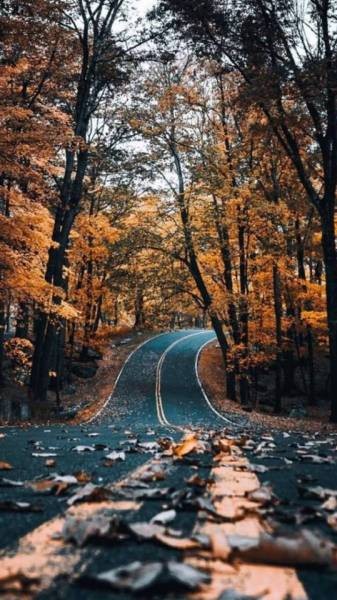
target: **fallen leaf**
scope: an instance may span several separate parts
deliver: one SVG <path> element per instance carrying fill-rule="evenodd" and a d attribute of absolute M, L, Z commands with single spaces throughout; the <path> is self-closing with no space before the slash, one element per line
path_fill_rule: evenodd
<path fill-rule="evenodd" d="M 41 480 L 28 482 L 26 485 L 32 489 L 36 492 L 39 492 L 44 493 L 54 491 L 58 486 L 57 482 L 56 481 L 52 479 L 47 479 L 49 480 Z"/>
<path fill-rule="evenodd" d="M 187 564 L 180 562 L 172 561 L 167 562 L 167 568 L 169 573 L 172 578 L 192 590 L 193 590 L 210 581 L 210 576 L 207 574 Z"/>
<path fill-rule="evenodd" d="M 201 478 L 197 473 L 186 480 L 186 483 L 191 486 L 199 487 L 204 488 L 202 487 L 206 487 L 206 485 L 210 483 L 210 480 L 209 479 Z"/>
<path fill-rule="evenodd" d="M 212 553 L 212 558 L 227 561 L 231 553 L 231 548 L 228 542 L 228 540 L 226 535 L 220 528 L 216 531 L 215 531 L 209 536 Z"/>
<path fill-rule="evenodd" d="M 337 497 L 335 496 L 329 496 L 326 501 L 322 503 L 321 508 L 328 511 L 336 511 L 337 509 Z"/>
<path fill-rule="evenodd" d="M 135 499 L 147 499 L 145 498 L 151 499 L 160 498 L 167 495 L 169 492 L 169 488 L 133 488 L 127 491 L 119 490 L 119 494 L 125 497 Z"/>
<path fill-rule="evenodd" d="M 166 473 L 162 466 L 159 464 L 153 464 L 147 469 L 142 473 L 140 474 L 139 479 L 142 481 L 148 482 L 155 481 L 161 481 L 165 479 L 166 477 Z"/>
<path fill-rule="evenodd" d="M 6 500 L 4 501 L 0 501 L 0 510 L 4 511 L 25 512 L 43 512 L 43 507 L 36 505 L 26 502 L 14 501 Z"/>
<path fill-rule="evenodd" d="M 189 538 L 181 538 L 168 535 L 164 533 L 159 533 L 155 535 L 156 540 L 160 542 L 166 546 L 179 550 L 187 550 L 199 548 L 203 545 L 197 539 Z"/>
<path fill-rule="evenodd" d="M 119 460 L 123 461 L 126 459 L 126 455 L 125 451 L 112 451 L 112 452 L 105 456 L 105 458 L 111 460 L 111 461 L 115 461 Z"/>
<path fill-rule="evenodd" d="M 253 595 L 247 595 L 236 591 L 236 590 L 232 589 L 228 589 L 221 593 L 221 594 L 217 600 L 259 600 L 265 597 L 269 590 L 267 589 L 262 591 L 260 594 L 252 596 Z"/>
<path fill-rule="evenodd" d="M 196 449 L 198 442 L 198 438 L 193 435 L 189 436 L 179 444 L 174 445 L 173 448 L 173 455 L 179 458 L 180 458 L 190 453 L 194 450 Z"/>
<path fill-rule="evenodd" d="M 95 514 L 85 519 L 68 515 L 67 516 L 60 536 L 66 541 L 73 541 L 79 546 L 83 546 L 89 539 L 96 538 L 107 538 L 112 539 L 117 537 L 117 533 L 122 529 L 120 519 L 113 515 L 114 516 L 103 514 Z"/>
<path fill-rule="evenodd" d="M 91 452 L 95 451 L 95 447 L 94 446 L 84 445 L 78 445 L 74 447 L 73 446 L 72 451 L 73 451 L 81 453 L 84 452 Z"/>
<path fill-rule="evenodd" d="M 40 580 L 38 577 L 25 573 L 20 570 L 14 571 L 16 572 L 11 571 L 0 575 L 0 591 L 5 594 L 12 593 L 13 597 L 17 597 L 17 594 L 22 593 L 28 593 L 33 592 L 36 586 Z"/>
<path fill-rule="evenodd" d="M 324 499 L 332 496 L 337 498 L 337 491 L 329 488 L 325 488 L 321 486 L 299 486 L 299 491 L 302 497 L 307 498 L 313 498 Z"/>
<path fill-rule="evenodd" d="M 36 457 L 45 458 L 52 457 L 56 457 L 57 455 L 56 453 L 52 452 L 35 452 L 31 454 L 33 455 L 31 456 Z"/>
<path fill-rule="evenodd" d="M 13 469 L 12 465 L 9 463 L 4 461 L 0 461 L 0 470 L 9 470 Z"/>
<path fill-rule="evenodd" d="M 304 454 L 303 453 L 302 458 L 316 464 L 324 464 L 322 463 L 334 464 L 335 460 L 332 456 L 326 457 L 310 454 Z"/>
<path fill-rule="evenodd" d="M 154 441 L 147 441 L 149 442 L 144 442 L 138 443 L 138 447 L 147 452 L 154 453 L 160 450 L 161 447 L 160 446 L 158 442 Z"/>
<path fill-rule="evenodd" d="M 281 536 L 274 536 L 263 532 L 259 537 L 253 538 L 242 536 L 228 536 L 228 542 L 232 550 L 231 558 L 239 558 L 244 561 L 271 564 L 277 564 L 287 566 L 336 566 L 337 548 L 334 544 L 308 530 L 302 530 L 296 535 L 291 537 Z"/>
<path fill-rule="evenodd" d="M 134 591 L 134 592 L 146 589 L 150 587 L 156 581 L 163 570 L 163 564 L 159 562 L 142 563 L 138 560 L 127 565 L 106 571 L 94 577 L 96 581 L 106 584 L 114 589 Z"/>
<path fill-rule="evenodd" d="M 0 478 L 0 486 L 3 487 L 21 487 L 25 484 L 21 481 L 11 480 L 12 479 L 4 478 Z"/>
<path fill-rule="evenodd" d="M 57 496 L 58 495 L 67 490 L 69 486 L 78 484 L 77 480 L 73 475 L 60 476 L 56 474 L 53 478 L 49 478 L 45 480 L 37 480 L 29 482 L 27 486 L 37 492 L 45 493 L 55 491 Z"/>
<path fill-rule="evenodd" d="M 129 524 L 130 531 L 138 537 L 145 539 L 152 539 L 158 535 L 165 533 L 165 526 L 153 523 L 143 522 L 137 522 Z"/>
<path fill-rule="evenodd" d="M 249 469 L 251 472 L 260 473 L 264 473 L 269 471 L 269 467 L 264 466 L 266 465 L 254 464 L 250 463 L 249 465 Z"/>
<path fill-rule="evenodd" d="M 270 503 L 274 500 L 274 495 L 273 497 L 272 489 L 268 486 L 261 486 L 261 487 L 248 493 L 247 496 L 249 500 L 260 504 L 264 506 Z"/>
<path fill-rule="evenodd" d="M 237 513 L 232 516 L 224 515 L 218 512 L 214 507 L 210 499 L 201 497 L 200 497 L 195 500 L 195 505 L 201 510 L 206 512 L 211 515 L 215 518 L 224 522 L 233 522 L 237 520 L 242 517 L 242 513 Z"/>
<path fill-rule="evenodd" d="M 79 483 L 88 483 L 90 482 L 92 477 L 91 476 L 90 474 L 83 470 L 73 473 Z"/>
<path fill-rule="evenodd" d="M 327 516 L 327 522 L 331 528 L 332 527 L 335 530 L 337 530 L 337 512 L 334 513 Z"/>
<path fill-rule="evenodd" d="M 110 493 L 107 489 L 100 486 L 95 485 L 91 483 L 87 483 L 83 488 L 78 488 L 75 494 L 67 500 L 67 504 L 70 506 L 78 502 L 101 502 L 106 500 L 110 497 Z"/>
<path fill-rule="evenodd" d="M 163 511 L 154 516 L 151 520 L 151 523 L 167 524 L 168 523 L 175 519 L 177 515 L 176 511 L 174 509 L 170 509 L 170 510 Z"/>

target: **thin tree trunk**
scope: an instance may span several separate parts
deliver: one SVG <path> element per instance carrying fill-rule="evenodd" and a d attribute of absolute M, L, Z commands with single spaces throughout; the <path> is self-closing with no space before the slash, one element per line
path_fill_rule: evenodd
<path fill-rule="evenodd" d="M 242 356 L 244 363 L 247 363 L 248 357 L 249 325 L 248 314 L 247 289 L 248 285 L 247 278 L 247 265 L 245 245 L 245 241 L 246 225 L 241 222 L 241 212 L 239 209 L 238 216 L 238 230 L 239 252 L 240 305 L 240 319 L 241 341 L 244 349 Z M 249 402 L 249 389 L 248 368 L 247 364 L 240 365 L 240 401 L 242 405 L 247 405 Z"/>
<path fill-rule="evenodd" d="M 304 261 L 304 247 L 303 240 L 301 235 L 300 226 L 300 221 L 298 216 L 295 221 L 296 246 L 297 265 L 298 271 L 298 275 L 299 279 L 305 281 L 306 277 Z"/>
<path fill-rule="evenodd" d="M 316 388 L 315 373 L 314 350 L 314 343 L 312 329 L 308 323 L 307 328 L 307 335 L 308 357 L 309 383 L 309 405 L 316 405 Z"/>
<path fill-rule="evenodd" d="M 5 313 L 5 305 L 3 301 L 0 301 L 0 385 L 4 384 L 3 364 L 4 356 L 4 351 L 5 331 L 6 322 Z"/>
<path fill-rule="evenodd" d="M 337 422 L 337 257 L 335 241 L 334 203 L 327 204 L 321 215 L 322 227 L 323 234 L 322 239 L 326 281 L 327 312 L 329 339 L 330 384 L 329 389 L 329 396 L 331 407 L 331 422 Z"/>
<path fill-rule="evenodd" d="M 88 353 L 90 342 L 92 321 L 91 320 L 92 311 L 93 303 L 93 262 L 91 257 L 89 257 L 87 268 L 87 276 L 86 295 L 87 297 L 85 314 L 84 333 L 82 348 L 80 356 L 80 359 L 84 361 L 88 359 Z"/>
<path fill-rule="evenodd" d="M 21 338 L 28 338 L 29 320 L 29 305 L 25 302 L 20 302 L 18 306 L 16 321 L 16 329 L 15 336 Z"/>
<path fill-rule="evenodd" d="M 281 363 L 282 355 L 282 311 L 281 288 L 280 274 L 277 265 L 273 265 L 273 277 L 274 299 L 275 328 L 276 340 L 276 353 L 275 376 L 275 388 L 274 411 L 276 413 L 280 413 L 282 408 L 281 383 L 282 367 Z"/>
<path fill-rule="evenodd" d="M 135 295 L 135 304 L 134 302 L 135 310 L 135 316 L 134 327 L 135 329 L 142 328 L 144 325 L 145 320 L 144 309 L 144 296 L 143 291 L 141 287 L 137 287 Z"/>

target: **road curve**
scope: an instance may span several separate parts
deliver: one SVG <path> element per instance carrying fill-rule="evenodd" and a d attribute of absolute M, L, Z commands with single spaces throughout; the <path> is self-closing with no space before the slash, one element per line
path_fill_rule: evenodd
<path fill-rule="evenodd" d="M 158 374 L 162 412 L 168 424 L 176 426 L 188 427 L 193 425 L 212 426 L 223 426 L 230 423 L 229 419 L 223 416 L 214 409 L 202 388 L 197 373 L 197 361 L 200 349 L 206 344 L 216 338 L 213 331 L 202 331 L 196 335 L 181 339 L 171 346 L 165 354 L 158 370 Z"/>
<path fill-rule="evenodd" d="M 196 425 L 227 426 L 232 422 L 215 411 L 203 391 L 197 376 L 196 364 L 199 351 L 208 342 L 216 338 L 213 331 L 202 329 L 186 329 L 162 334 L 155 336 L 139 346 L 129 357 L 121 371 L 112 393 L 104 408 L 91 422 L 98 424 L 110 423 L 117 420 L 127 426 L 162 426 L 185 427 Z"/>

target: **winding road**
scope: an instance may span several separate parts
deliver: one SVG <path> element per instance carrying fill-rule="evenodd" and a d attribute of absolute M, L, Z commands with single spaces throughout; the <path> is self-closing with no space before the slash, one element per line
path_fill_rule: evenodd
<path fill-rule="evenodd" d="M 129 453 L 126 462 L 117 462 L 111 471 L 104 466 L 104 459 L 109 450 L 122 450 L 129 437 L 135 436 L 142 441 L 152 441 L 154 435 L 170 435 L 178 439 L 182 434 L 182 428 L 200 425 L 219 427 L 230 424 L 228 420 L 212 410 L 199 382 L 196 367 L 199 350 L 215 337 L 212 331 L 191 329 L 160 334 L 147 340 L 132 352 L 119 374 L 112 393 L 101 410 L 88 422 L 81 426 L 53 425 L 47 427 L 35 426 L 26 428 L 12 427 L 0 428 L 0 460 L 10 463 L 14 469 L 8 472 L 0 470 L 0 501 L 20 501 L 28 502 L 37 499 L 32 490 L 21 485 L 6 484 L 6 479 L 22 482 L 39 477 L 47 477 L 52 470 L 66 475 L 84 469 L 92 474 L 95 479 L 103 483 L 116 481 L 148 460 L 148 454 Z M 8 519 L 8 512 L 0 510 L 0 548 L 12 548 L 20 537 L 47 520 L 58 514 L 62 508 L 62 501 L 56 501 L 53 495 L 44 495 L 42 512 L 18 512 L 13 519 Z M 48 456 L 55 458 L 56 468 L 51 470 L 45 463 Z M 76 447 L 95 447 L 95 451 L 76 452 Z"/>
<path fill-rule="evenodd" d="M 160 334 L 144 342 L 129 356 L 117 380 L 112 394 L 98 414 L 89 421 L 93 423 L 102 424 L 114 422 L 117 413 L 119 421 L 126 425 L 139 426 L 156 426 L 160 425 L 175 428 L 189 427 L 200 425 L 220 427 L 226 424 L 233 424 L 233 420 L 222 415 L 215 410 L 204 392 L 198 376 L 197 365 L 200 349 L 215 339 L 214 331 L 190 329 Z"/>
<path fill-rule="evenodd" d="M 215 410 L 202 387 L 197 369 L 200 350 L 215 338 L 213 331 L 201 329 L 191 329 L 160 334 L 144 342 L 129 355 L 105 404 L 90 421 L 80 426 L 61 425 L 0 428 L 0 594 L 2 565 L 31 565 L 48 578 L 44 590 L 32 597 L 41 599 L 128 600 L 133 595 L 108 592 L 76 585 L 76 573 L 95 573 L 137 560 L 152 561 L 182 560 L 177 549 L 164 548 L 151 541 L 141 545 L 137 540 L 115 546 L 101 545 L 78 548 L 65 544 L 53 548 L 52 531 L 59 531 L 69 510 L 69 495 L 73 494 L 74 486 L 59 495 L 52 492 L 42 493 L 33 486 L 54 477 L 75 476 L 84 472 L 93 484 L 113 489 L 124 481 L 128 481 L 157 460 L 151 445 L 158 446 L 157 440 L 169 437 L 178 440 L 193 427 L 209 430 L 220 428 L 235 436 L 246 427 L 248 421 L 230 414 L 221 415 Z M 254 431 L 250 428 L 249 436 L 255 439 L 253 446 L 245 451 L 246 458 L 252 463 L 262 484 L 272 487 L 286 511 L 295 515 L 285 514 L 285 526 L 291 531 L 297 515 L 311 518 L 305 527 L 318 527 L 323 534 L 337 539 L 337 534 L 321 522 L 316 525 L 314 500 L 303 500 L 300 491 L 304 481 L 329 488 L 336 484 L 337 434 L 327 436 L 296 434 Z M 167 488 L 168 499 L 186 490 L 186 482 L 198 474 L 201 481 L 208 478 L 212 467 L 212 456 L 207 452 L 196 459 L 177 461 L 169 467 L 164 479 L 148 484 Z M 336 597 L 337 571 L 298 569 L 295 574 L 303 592 L 295 600 L 329 600 Z M 128 521 L 150 522 L 153 516 L 168 507 L 165 498 L 156 497 L 121 510 Z M 196 513 L 188 509 L 177 510 L 174 527 L 182 532 L 182 536 L 189 536 L 195 526 Z M 109 453 L 124 454 L 124 458 L 109 461 Z M 277 592 L 267 598 L 282 600 Z M 240 476 L 238 471 L 233 478 L 235 486 Z M 303 452 L 309 456 L 303 460 Z"/>

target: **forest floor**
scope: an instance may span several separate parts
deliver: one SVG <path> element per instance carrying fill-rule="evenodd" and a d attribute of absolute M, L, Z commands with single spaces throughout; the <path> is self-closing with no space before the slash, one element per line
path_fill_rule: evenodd
<path fill-rule="evenodd" d="M 277 415 L 272 414 L 273 409 L 274 377 L 272 372 L 267 373 L 259 382 L 260 390 L 257 403 L 249 414 L 250 421 L 266 429 L 275 429 L 295 431 L 336 431 L 336 425 L 329 423 L 329 405 L 324 392 L 327 369 L 327 360 L 322 357 L 318 360 L 316 375 L 318 392 L 316 406 L 307 406 L 305 395 L 301 392 L 282 398 L 282 413 Z M 221 351 L 216 342 L 205 347 L 201 353 L 199 360 L 199 374 L 206 393 L 217 410 L 224 414 L 229 412 L 241 415 L 247 415 L 246 411 L 236 402 L 229 400 L 226 396 L 226 388 Z M 299 413 L 294 419 L 290 415 L 293 410 Z M 300 374 L 297 374 L 299 391 L 301 387 Z"/>
<path fill-rule="evenodd" d="M 154 332 L 138 332 L 130 330 L 125 336 L 118 336 L 111 340 L 104 353 L 102 359 L 98 361 L 98 368 L 94 377 L 87 380 L 76 378 L 76 392 L 72 395 L 64 395 L 63 400 L 63 409 L 82 406 L 74 418 L 69 421 L 70 424 L 78 424 L 89 421 L 103 406 L 112 392 L 114 385 L 119 373 L 128 357 L 137 347 L 147 339 L 153 336 Z"/>

